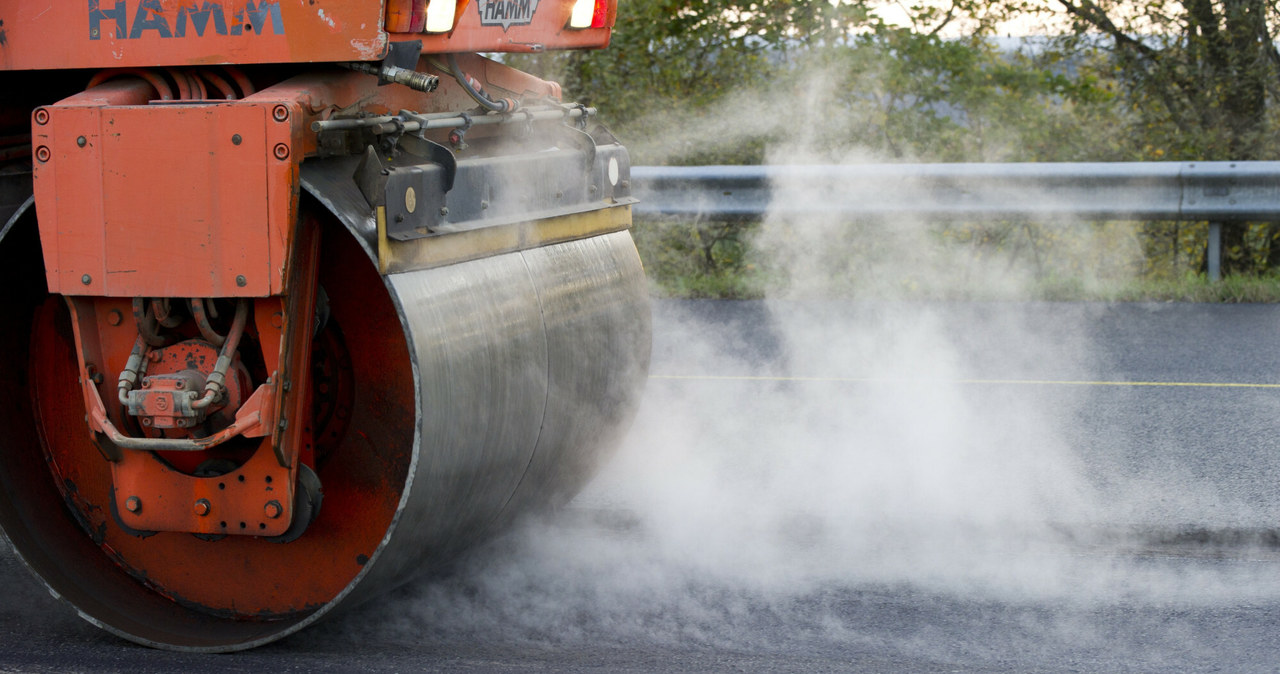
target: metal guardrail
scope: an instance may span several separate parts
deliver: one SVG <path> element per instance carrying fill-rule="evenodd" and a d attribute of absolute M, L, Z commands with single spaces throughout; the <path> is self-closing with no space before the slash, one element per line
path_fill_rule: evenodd
<path fill-rule="evenodd" d="M 632 167 L 632 194 L 641 200 L 633 209 L 638 216 L 678 216 L 714 219 L 757 219 L 769 214 L 784 216 L 822 216 L 947 219 L 966 221 L 999 220 L 1024 217 L 1040 220 L 1173 220 L 1210 222 L 1208 260 L 1210 278 L 1219 278 L 1221 222 L 1280 221 L 1280 161 L 1255 162 L 1187 162 L 801 165 L 750 166 Z"/>

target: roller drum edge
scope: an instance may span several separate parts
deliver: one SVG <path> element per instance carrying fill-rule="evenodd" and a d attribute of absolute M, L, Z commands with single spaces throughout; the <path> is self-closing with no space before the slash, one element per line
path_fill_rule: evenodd
<path fill-rule="evenodd" d="M 422 407 L 415 443 L 416 466 L 396 526 L 374 572 L 380 577 L 370 586 L 395 585 L 413 576 L 423 549 L 434 549 L 441 559 L 449 559 L 501 529 L 522 512 L 565 503 L 584 485 L 632 419 L 647 372 L 650 347 L 650 311 L 642 268 L 629 234 L 621 232 L 439 268 L 391 275 L 388 280 L 412 339 L 413 362 Z M 466 267 L 465 277 L 454 267 Z"/>
<path fill-rule="evenodd" d="M 95 513 L 89 475 L 81 485 L 55 484 L 47 460 L 50 445 L 64 446 L 61 427 L 82 424 L 80 419 L 41 420 L 50 399 L 75 395 L 47 383 L 55 380 L 44 361 L 31 361 L 41 339 L 62 339 L 63 326 L 42 318 L 48 311 L 34 222 L 21 221 L 0 240 L 0 282 L 7 289 L 0 304 L 10 327 L 0 332 L 0 398 L 10 402 L 0 408 L 0 522 L 19 556 L 50 588 L 88 620 L 132 641 L 161 648 L 210 652 L 244 650 L 291 634 L 342 606 L 349 607 L 440 566 L 498 532 L 522 512 L 567 502 L 588 480 L 631 421 L 648 371 L 650 319 L 645 278 L 629 232 L 618 232 L 431 269 L 377 276 L 366 245 L 335 225 L 325 231 L 320 282 L 329 295 L 356 378 L 351 427 L 319 473 L 325 488 L 324 508 L 312 529 L 296 542 L 281 544 L 240 536 L 210 543 L 181 533 L 136 540 L 82 513 Z M 343 579 L 325 601 L 277 614 L 241 615 L 171 591 L 172 575 L 203 573 L 230 595 L 275 592 L 277 578 L 312 583 L 311 558 L 321 573 Z M 169 541 L 173 563 L 161 563 L 144 548 L 157 540 Z M 185 560 L 197 560 L 204 566 L 188 572 Z"/>

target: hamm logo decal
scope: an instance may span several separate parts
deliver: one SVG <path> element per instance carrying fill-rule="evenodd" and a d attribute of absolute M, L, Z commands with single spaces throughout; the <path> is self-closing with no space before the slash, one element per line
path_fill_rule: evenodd
<path fill-rule="evenodd" d="M 482 25 L 489 26 L 501 25 L 505 32 L 511 25 L 527 25 L 531 23 L 538 4 L 538 0 L 480 0 L 477 5 Z"/>
<path fill-rule="evenodd" d="M 116 39 L 138 39 L 144 37 L 181 38 L 210 34 L 220 36 L 250 34 L 262 35 L 266 33 L 284 34 L 283 19 L 278 1 L 264 0 L 244 0 L 227 9 L 219 2 L 189 0 L 178 5 L 176 13 L 163 7 L 160 0 L 88 0 L 89 40 L 100 40 L 105 32 L 112 33 Z"/>

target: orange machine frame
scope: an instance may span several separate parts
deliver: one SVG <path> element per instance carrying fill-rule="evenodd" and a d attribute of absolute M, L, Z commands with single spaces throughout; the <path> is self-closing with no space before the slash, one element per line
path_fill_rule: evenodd
<path fill-rule="evenodd" d="M 254 535 L 280 536 L 290 523 L 297 470 L 310 461 L 307 424 L 287 422 L 306 418 L 309 408 L 310 317 L 315 313 L 318 236 L 300 215 L 300 163 L 318 150 L 314 121 L 411 109 L 422 113 L 464 110 L 475 105 L 467 91 L 424 58 L 415 67 L 442 76 L 431 94 L 384 84 L 355 62 L 394 60 L 397 68 L 411 67 L 392 43 L 421 42 L 424 53 L 605 47 L 616 12 L 616 0 L 597 0 L 590 27 L 570 28 L 571 0 L 241 0 L 86 0 L 46 3 L 0 0 L 0 69 L 96 69 L 81 92 L 31 111 L 34 194 L 48 291 L 65 297 L 72 319 L 88 433 L 93 434 L 112 468 L 116 510 L 126 525 L 139 531 L 184 531 L 221 535 L 232 521 Z M 131 357 L 163 357 L 157 343 L 134 355 L 130 345 L 143 343 L 142 326 L 122 320 L 129 308 L 162 299 L 220 298 L 253 303 L 251 331 L 262 348 L 268 379 L 236 400 L 235 423 L 207 438 L 165 435 L 190 452 L 234 436 L 262 439 L 262 449 L 236 474 L 260 490 L 237 497 L 210 490 L 209 481 L 171 469 L 141 450 L 161 446 L 123 432 L 128 414 L 163 420 L 178 402 L 166 388 L 132 395 L 111 378 L 129 375 Z M 460 54 L 454 62 L 481 84 L 520 97 L 559 99 L 559 87 L 484 58 Z M 455 22 L 448 32 L 425 33 L 419 19 L 429 2 L 456 2 Z M 267 87 L 258 92 L 246 71 L 254 65 L 315 62 L 346 63 L 348 70 L 323 66 L 254 73 Z"/>
<path fill-rule="evenodd" d="M 563 0 L 455 0 L 458 9 L 453 29 L 442 33 L 410 32 L 414 10 L 427 4 L 424 0 L 369 0 L 241 0 L 82 0 L 36 3 L 29 0 L 0 0 L 0 70 L 146 67 L 180 65 L 370 61 L 386 57 L 391 40 L 422 40 L 424 53 L 465 52 L 527 52 L 554 49 L 600 48 L 607 46 L 616 13 L 616 0 L 600 2 L 600 20 L 581 30 L 567 27 L 573 3 Z M 483 16 L 493 15 L 492 5 L 521 7 L 523 15 L 515 20 L 484 23 Z"/>

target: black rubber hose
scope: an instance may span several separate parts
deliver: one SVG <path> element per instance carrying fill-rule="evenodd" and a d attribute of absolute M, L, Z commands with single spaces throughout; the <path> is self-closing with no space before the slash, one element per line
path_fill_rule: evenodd
<path fill-rule="evenodd" d="M 503 99 L 499 101 L 494 101 L 490 99 L 482 92 L 475 88 L 457 63 L 456 55 L 451 53 L 448 57 L 448 64 L 455 79 L 465 91 L 483 107 L 489 110 L 499 112 L 513 112 L 519 107 L 517 102 L 511 99 Z"/>

